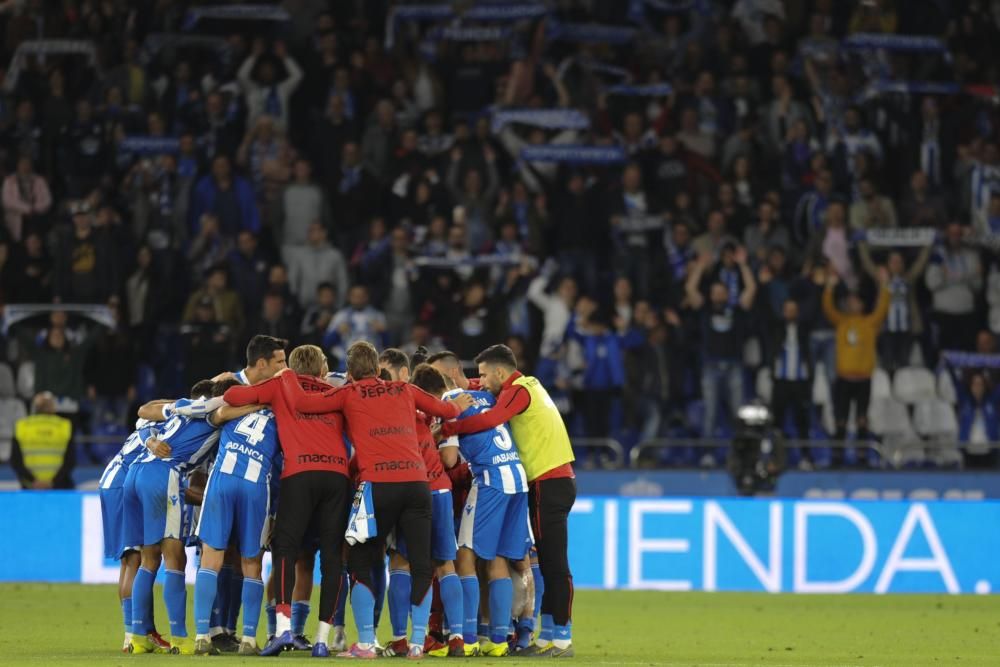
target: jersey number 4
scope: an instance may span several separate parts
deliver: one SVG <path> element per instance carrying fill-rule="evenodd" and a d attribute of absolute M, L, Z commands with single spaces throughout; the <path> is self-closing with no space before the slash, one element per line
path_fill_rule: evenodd
<path fill-rule="evenodd" d="M 235 429 L 236 433 L 245 436 L 248 442 L 251 446 L 255 446 L 265 438 L 265 428 L 271 416 L 255 413 L 243 417 Z"/>

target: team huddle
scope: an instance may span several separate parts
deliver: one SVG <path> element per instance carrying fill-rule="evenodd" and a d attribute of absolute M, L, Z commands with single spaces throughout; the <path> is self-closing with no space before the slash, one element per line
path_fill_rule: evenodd
<path fill-rule="evenodd" d="M 100 479 L 106 557 L 120 559 L 119 592 L 125 628 L 124 652 L 143 653 L 275 655 L 288 650 L 311 650 L 313 658 L 334 654 L 348 658 L 504 656 L 572 657 L 571 616 L 573 589 L 567 554 L 567 518 L 576 496 L 571 445 L 560 414 L 539 381 L 519 373 L 513 352 L 501 344 L 486 349 L 476 359 L 480 377 L 467 380 L 457 356 L 449 352 L 408 355 L 393 347 L 380 353 L 368 342 L 356 342 L 346 353 L 346 374 L 329 372 L 326 356 L 317 346 L 302 345 L 285 355 L 286 340 L 257 335 L 248 344 L 246 369 L 197 382 L 186 399 L 152 401 L 139 409 L 137 426 Z M 195 636 L 187 635 L 186 546 L 198 546 L 200 555 L 194 592 Z M 157 633 L 153 616 L 153 585 L 162 562 L 164 599 L 170 627 L 170 642 Z M 313 644 L 305 636 L 317 552 L 321 561 L 318 622 Z M 387 598 L 393 641 L 381 647 L 375 636 Z M 269 640 L 261 650 L 255 637 L 265 595 Z M 349 596 L 358 638 L 348 647 L 344 618 Z M 264 586 L 263 554 L 272 551 L 271 577 Z"/>

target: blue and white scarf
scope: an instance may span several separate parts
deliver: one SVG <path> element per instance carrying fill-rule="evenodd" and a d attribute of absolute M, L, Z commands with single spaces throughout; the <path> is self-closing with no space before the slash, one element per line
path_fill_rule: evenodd
<path fill-rule="evenodd" d="M 552 162 L 582 165 L 587 164 L 607 165 L 624 163 L 627 159 L 624 149 L 618 146 L 557 145 L 534 145 L 521 148 L 520 159 L 529 162 Z"/>
<path fill-rule="evenodd" d="M 507 124 L 516 123 L 549 129 L 587 129 L 590 123 L 589 118 L 584 112 L 573 109 L 511 109 L 494 111 L 491 122 L 491 131 L 498 134 Z"/>
<path fill-rule="evenodd" d="M 345 534 L 345 539 L 350 546 L 362 543 L 377 536 L 377 526 L 372 495 L 371 483 L 363 481 L 359 486 L 354 497 Z"/>

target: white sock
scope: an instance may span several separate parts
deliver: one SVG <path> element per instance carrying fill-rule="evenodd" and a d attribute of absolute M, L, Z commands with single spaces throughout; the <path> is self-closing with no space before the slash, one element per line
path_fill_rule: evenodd
<path fill-rule="evenodd" d="M 463 634 L 459 633 L 457 634 L 451 634 L 449 637 L 449 641 L 455 639 L 459 639 L 463 638 Z"/>
<path fill-rule="evenodd" d="M 567 648 L 571 645 L 571 640 L 559 639 L 553 639 L 552 644 L 558 649 L 563 650 Z"/>
<path fill-rule="evenodd" d="M 243 644 L 251 644 L 256 645 L 256 637 L 254 636 L 242 636 L 241 640 Z"/>
<path fill-rule="evenodd" d="M 209 640 L 209 635 L 205 634 L 196 634 L 196 641 L 203 640 Z"/>
<path fill-rule="evenodd" d="M 224 628 L 220 627 L 211 627 L 209 633 L 206 638 L 209 637 L 213 638 L 219 635 L 224 633 Z"/>
<path fill-rule="evenodd" d="M 130 643 L 132 639 L 133 635 L 131 632 L 126 632 L 125 635 L 125 641 L 126 643 Z"/>
<path fill-rule="evenodd" d="M 291 617 L 282 613 L 276 613 L 276 635 L 278 636 L 282 635 L 286 631 L 290 632 L 291 628 Z"/>
<path fill-rule="evenodd" d="M 397 641 L 406 639 L 406 636 L 395 636 L 395 635 L 392 637 L 392 641 L 395 642 Z"/>
<path fill-rule="evenodd" d="M 364 650 L 368 650 L 372 648 L 374 644 L 368 643 L 357 642 L 356 644 L 358 648 Z"/>
<path fill-rule="evenodd" d="M 335 636 L 345 633 L 345 626 L 341 625 L 334 625 L 333 629 Z"/>
<path fill-rule="evenodd" d="M 319 643 L 328 644 L 328 637 L 332 626 L 330 624 L 320 621 L 318 625 L 315 643 Z"/>
<path fill-rule="evenodd" d="M 550 645 L 552 642 L 551 640 L 547 640 L 536 638 L 534 643 L 540 648 L 544 648 Z"/>

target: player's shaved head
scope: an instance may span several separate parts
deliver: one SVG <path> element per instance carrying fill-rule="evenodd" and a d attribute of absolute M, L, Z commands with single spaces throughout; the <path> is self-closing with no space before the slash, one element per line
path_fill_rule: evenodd
<path fill-rule="evenodd" d="M 458 356 L 454 352 L 446 350 L 434 354 L 427 358 L 427 363 L 437 369 L 457 387 L 463 389 L 468 389 L 468 381 L 462 368 L 461 362 Z"/>
<path fill-rule="evenodd" d="M 447 379 L 443 374 L 431 365 L 425 363 L 419 365 L 414 369 L 411 383 L 435 397 L 439 397 L 448 390 Z"/>
<path fill-rule="evenodd" d="M 212 396 L 215 384 L 210 378 L 196 382 L 191 388 L 189 397 L 196 399 L 202 397 Z"/>
<path fill-rule="evenodd" d="M 328 370 L 326 357 L 322 349 L 314 345 L 302 345 L 293 349 L 288 359 L 288 365 L 291 370 L 298 374 L 319 377 L 325 376 Z"/>
<path fill-rule="evenodd" d="M 379 363 L 378 352 L 372 344 L 366 341 L 357 341 L 348 348 L 346 357 L 348 374 L 355 381 L 371 377 L 377 377 L 379 373 Z"/>

